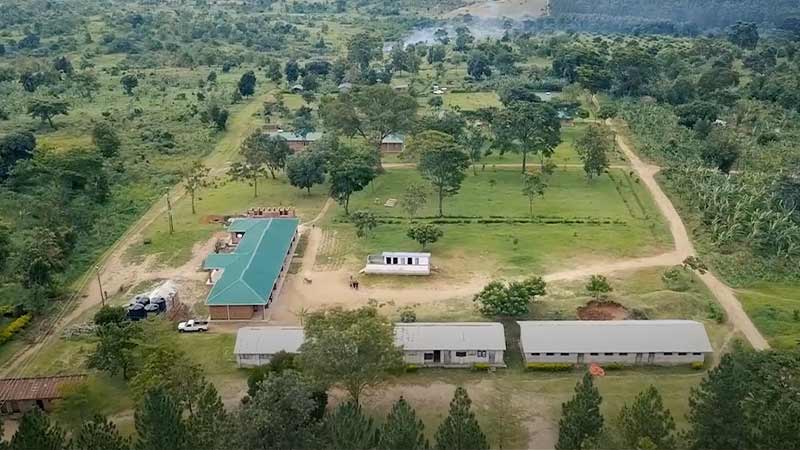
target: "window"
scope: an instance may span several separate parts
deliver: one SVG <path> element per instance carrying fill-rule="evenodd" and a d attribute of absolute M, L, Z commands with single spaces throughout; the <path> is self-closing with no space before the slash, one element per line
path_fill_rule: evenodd
<path fill-rule="evenodd" d="M 540 353 L 530 353 L 531 356 L 540 356 Z"/>
<path fill-rule="evenodd" d="M 407 265 L 412 265 L 413 263 L 413 259 L 412 257 L 408 257 L 407 260 Z"/>
<path fill-rule="evenodd" d="M 613 356 L 614 354 L 615 353 L 607 352 L 603 354 L 606 356 Z"/>
<path fill-rule="evenodd" d="M 626 352 L 620 352 L 619 355 L 622 356 L 626 356 L 629 354 Z"/>
<path fill-rule="evenodd" d="M 670 356 L 674 353 L 670 352 L 664 352 L 663 355 L 666 356 Z"/>
<path fill-rule="evenodd" d="M 548 352 L 547 354 L 546 352 L 546 356 L 554 356 L 554 353 L 552 353 Z"/>
<path fill-rule="evenodd" d="M 458 357 L 466 357 L 467 353 L 465 351 L 461 351 L 459 352 L 455 352 L 455 356 Z"/>
<path fill-rule="evenodd" d="M 694 354 L 692 355 L 699 356 L 703 354 L 700 352 L 695 352 L 691 354 Z"/>
<path fill-rule="evenodd" d="M 477 357 L 484 358 L 487 356 L 487 351 L 477 351 Z"/>
<path fill-rule="evenodd" d="M 424 353 L 424 360 L 427 361 L 431 361 L 435 358 L 434 357 L 433 353 Z"/>
<path fill-rule="evenodd" d="M 399 263 L 399 259 L 397 257 L 393 257 L 392 260 L 392 264 L 397 264 Z"/>
<path fill-rule="evenodd" d="M 561 356 L 568 356 L 571 354 L 569 353 L 561 353 Z"/>
<path fill-rule="evenodd" d="M 685 352 L 679 352 L 678 355 L 681 356 L 685 356 L 688 354 Z"/>
<path fill-rule="evenodd" d="M 591 356 L 597 356 L 600 354 L 598 353 L 590 353 Z"/>

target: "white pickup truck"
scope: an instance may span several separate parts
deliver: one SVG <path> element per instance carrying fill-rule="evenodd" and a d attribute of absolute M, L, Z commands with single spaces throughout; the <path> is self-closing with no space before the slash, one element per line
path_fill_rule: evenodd
<path fill-rule="evenodd" d="M 209 322 L 204 320 L 191 320 L 187 321 L 178 323 L 178 331 L 183 333 L 188 332 L 203 332 L 208 331 L 209 327 Z"/>

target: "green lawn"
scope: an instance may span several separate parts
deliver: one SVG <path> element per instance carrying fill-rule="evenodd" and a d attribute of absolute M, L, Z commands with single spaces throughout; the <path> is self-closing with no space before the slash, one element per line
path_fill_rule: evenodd
<path fill-rule="evenodd" d="M 800 343 L 800 285 L 787 283 L 771 283 L 763 282 L 737 290 L 737 296 L 742 303 L 748 315 L 773 347 L 785 349 L 796 349 Z"/>
<path fill-rule="evenodd" d="M 207 215 L 231 215 L 243 213 L 250 207 L 294 207 L 302 220 L 308 220 L 316 216 L 327 199 L 327 186 L 314 187 L 310 196 L 304 191 L 291 186 L 283 176 L 276 180 L 268 179 L 259 180 L 259 197 L 253 197 L 254 188 L 243 182 L 229 182 L 214 188 L 210 188 L 199 193 L 197 203 L 197 214 L 192 215 L 190 199 L 188 195 L 173 205 L 175 233 L 170 236 L 167 217 L 164 213 L 158 220 L 143 232 L 143 238 L 151 241 L 149 245 L 139 244 L 131 248 L 129 256 L 139 257 L 157 253 L 159 263 L 175 267 L 189 260 L 193 245 L 209 239 L 213 233 L 223 229 L 220 225 L 206 222 Z"/>
<path fill-rule="evenodd" d="M 481 108 L 490 107 L 497 107 L 501 106 L 498 95 L 494 92 L 455 92 L 453 93 L 447 93 L 442 96 L 445 107 L 452 109 L 458 106 L 461 110 L 468 111 L 473 111 Z"/>
<path fill-rule="evenodd" d="M 616 182 L 605 176 L 588 183 L 579 169 L 561 169 L 553 175 L 544 198 L 535 200 L 534 215 L 550 217 L 552 222 L 563 219 L 588 218 L 616 221 L 608 224 L 527 223 L 523 224 L 496 223 L 492 224 L 443 224 L 444 237 L 432 247 L 435 265 L 440 268 L 442 274 L 462 275 L 466 271 L 504 274 L 545 273 L 591 260 L 604 260 L 648 255 L 669 249 L 671 239 L 645 188 L 630 180 L 623 170 L 611 170 Z M 382 224 L 367 238 L 355 238 L 352 225 L 334 220 L 329 226 L 338 233 L 339 245 L 348 245 L 349 263 L 359 265 L 366 254 L 379 251 L 417 249 L 418 245 L 406 237 L 405 215 L 399 207 L 391 209 L 383 206 L 388 198 L 400 199 L 407 184 L 416 183 L 426 184 L 415 169 L 394 169 L 381 176 L 362 192 L 355 195 L 351 201 L 351 211 L 362 209 L 369 210 L 380 216 L 398 216 L 401 224 Z M 460 193 L 445 200 L 445 215 L 450 216 L 495 216 L 524 218 L 528 216 L 528 200 L 520 192 L 520 174 L 513 168 L 467 175 Z M 436 216 L 436 204 L 432 197 L 419 216 Z M 323 261 L 328 255 L 323 251 L 319 256 Z M 337 218 L 342 212 L 337 209 Z"/>

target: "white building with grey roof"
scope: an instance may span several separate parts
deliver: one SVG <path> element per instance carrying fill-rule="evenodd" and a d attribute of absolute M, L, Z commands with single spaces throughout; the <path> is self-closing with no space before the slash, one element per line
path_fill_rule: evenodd
<path fill-rule="evenodd" d="M 304 341 L 304 331 L 302 327 L 296 326 L 268 326 L 264 327 L 243 327 L 238 330 L 234 351 L 238 367 L 255 367 L 269 363 L 274 355 L 282 351 L 288 353 L 298 353 L 300 347 Z"/>
<path fill-rule="evenodd" d="M 703 323 L 689 320 L 626 320 L 622 321 L 520 321 L 520 347 L 526 363 L 615 364 L 639 364 L 666 365 L 687 364 L 704 361 L 706 355 L 714 352 Z"/>
<path fill-rule="evenodd" d="M 506 349 L 504 326 L 500 323 L 467 322 L 433 323 L 399 323 L 395 325 L 395 344 L 403 349 L 405 363 L 421 366 L 446 367 L 469 367 L 479 363 L 495 367 L 505 367 L 503 356 Z"/>

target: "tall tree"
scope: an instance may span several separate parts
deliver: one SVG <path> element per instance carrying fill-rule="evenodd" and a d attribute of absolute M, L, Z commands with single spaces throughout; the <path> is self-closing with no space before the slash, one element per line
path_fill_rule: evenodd
<path fill-rule="evenodd" d="M 289 83 L 293 83 L 299 78 L 300 70 L 299 65 L 297 61 L 292 59 L 286 62 L 285 67 L 285 72 L 286 78 Z"/>
<path fill-rule="evenodd" d="M 527 155 L 532 152 L 540 154 L 542 161 L 552 155 L 557 145 L 561 142 L 560 129 L 560 121 L 555 110 L 550 104 L 515 101 L 498 113 L 493 123 L 498 145 L 503 150 L 508 149 L 523 155 L 522 172 L 526 173 Z"/>
<path fill-rule="evenodd" d="M 229 448 L 229 436 L 233 431 L 232 424 L 219 395 L 213 384 L 205 382 L 198 398 L 196 408 L 187 420 L 187 431 L 194 441 L 203 443 L 203 447 L 208 450 L 225 450 Z"/>
<path fill-rule="evenodd" d="M 464 387 L 458 386 L 450 403 L 449 414 L 440 425 L 435 435 L 436 445 L 436 450 L 481 450 L 489 448 L 487 440 L 479 425 L 474 413 L 471 409 L 471 401 Z"/>
<path fill-rule="evenodd" d="M 139 82 L 137 76 L 134 74 L 127 74 L 120 78 L 120 83 L 126 95 L 131 96 L 133 95 L 133 90 L 138 86 Z"/>
<path fill-rule="evenodd" d="M 67 446 L 65 434 L 57 425 L 53 424 L 47 416 L 38 408 L 33 408 L 24 415 L 20 420 L 18 428 L 11 440 L 9 444 L 9 450 L 65 450 Z"/>
<path fill-rule="evenodd" d="M 371 146 L 375 149 L 377 158 L 375 162 L 380 166 L 380 150 L 382 141 L 391 134 L 402 133 L 411 130 L 415 122 L 416 113 L 418 106 L 416 99 L 405 93 L 398 93 L 388 85 L 382 84 L 377 84 L 372 86 L 367 86 L 350 93 L 341 94 L 337 97 L 332 99 L 323 99 L 320 105 L 320 114 L 326 128 L 339 131 L 348 136 L 361 136 Z"/>
<path fill-rule="evenodd" d="M 559 422 L 559 432 L 556 450 L 582 450 L 587 442 L 599 436 L 603 429 L 604 419 L 600 412 L 600 405 L 602 398 L 593 383 L 592 374 L 586 373 L 581 381 L 577 383 L 574 397 L 562 405 L 562 416 Z"/>
<path fill-rule="evenodd" d="M 363 76 L 369 69 L 370 64 L 373 60 L 380 59 L 382 55 L 382 39 L 375 34 L 364 31 L 351 36 L 346 45 L 347 51 L 347 60 L 352 64 L 359 68 Z"/>
<path fill-rule="evenodd" d="M 307 150 L 293 155 L 288 158 L 286 165 L 286 174 L 292 186 L 302 189 L 306 189 L 310 196 L 312 186 L 324 183 L 325 179 L 325 159 L 323 155 L 315 151 Z"/>
<path fill-rule="evenodd" d="M 428 450 L 429 444 L 424 434 L 424 425 L 421 419 L 418 418 L 414 410 L 402 396 L 399 400 L 394 404 L 381 430 L 379 442 L 377 448 L 381 450 Z"/>
<path fill-rule="evenodd" d="M 199 160 L 195 160 L 188 169 L 184 171 L 182 176 L 183 182 L 183 186 L 190 195 L 192 214 L 196 214 L 196 197 L 199 190 L 208 186 L 209 182 L 208 177 L 211 170 Z"/>
<path fill-rule="evenodd" d="M 477 165 L 483 158 L 489 146 L 490 142 L 489 138 L 480 126 L 475 124 L 471 124 L 466 127 L 465 132 L 457 139 L 465 149 L 469 157 L 473 170 L 473 174 L 477 176 Z"/>
<path fill-rule="evenodd" d="M 260 384 L 254 396 L 242 406 L 236 417 L 239 431 L 235 439 L 239 449 L 300 449 L 315 448 L 318 441 L 319 429 L 312 415 L 316 407 L 312 394 L 312 386 L 297 371 L 287 370 L 280 372 L 273 372 Z"/>
<path fill-rule="evenodd" d="M 258 182 L 260 178 L 266 175 L 267 170 L 267 153 L 262 149 L 260 145 L 253 145 L 248 138 L 239 150 L 244 160 L 235 162 L 232 164 L 228 172 L 229 176 L 235 181 L 246 180 L 250 185 L 254 187 L 254 197 L 258 197 Z"/>
<path fill-rule="evenodd" d="M 334 450 L 370 450 L 375 448 L 378 440 L 377 431 L 371 418 L 366 417 L 357 402 L 349 401 L 341 404 L 331 413 L 326 416 L 323 422 L 324 448 Z"/>
<path fill-rule="evenodd" d="M 500 316 L 511 317 L 516 317 L 528 314 L 530 305 L 534 302 L 537 296 L 542 296 L 546 294 L 546 283 L 541 277 L 533 276 L 519 282 L 512 282 L 506 285 L 501 281 L 493 281 L 486 285 L 472 300 L 478 304 L 479 312 L 488 317 L 496 317 Z"/>
<path fill-rule="evenodd" d="M 345 145 L 341 145 L 335 140 L 332 145 L 326 150 L 327 158 L 326 165 L 329 177 L 330 187 L 329 196 L 345 208 L 345 215 L 349 215 L 349 203 L 351 195 L 364 189 L 376 177 L 374 155 Z"/>
<path fill-rule="evenodd" d="M 304 372 L 326 385 L 339 384 L 347 391 L 351 399 L 357 403 L 365 389 L 378 384 L 384 380 L 389 371 L 402 365 L 402 353 L 394 344 L 394 329 L 392 324 L 372 307 L 365 307 L 360 309 L 347 311 L 339 309 L 326 310 L 309 314 L 305 323 L 305 341 L 301 347 L 298 361 Z"/>
<path fill-rule="evenodd" d="M 150 345 L 144 345 L 142 361 L 135 376 L 131 380 L 129 384 L 134 398 L 142 398 L 149 392 L 157 390 L 163 390 L 181 411 L 187 410 L 191 416 L 196 409 L 196 405 L 203 391 L 205 384 L 201 368 L 191 361 L 188 356 L 169 342 L 162 341 L 154 346 Z"/>
<path fill-rule="evenodd" d="M 240 79 L 237 86 L 239 92 L 243 97 L 247 97 L 253 95 L 255 91 L 256 82 L 257 80 L 254 72 L 251 70 L 243 74 Z"/>
<path fill-rule="evenodd" d="M 418 211 L 426 205 L 428 198 L 428 192 L 425 186 L 418 184 L 409 184 L 406 188 L 400 201 L 401 208 L 411 217 L 415 217 Z"/>
<path fill-rule="evenodd" d="M 276 177 L 276 172 L 285 168 L 288 157 L 293 153 L 284 137 L 277 135 L 270 135 L 260 131 L 256 131 L 245 139 L 242 152 L 253 153 L 262 153 L 264 164 L 269 171 L 274 180 Z"/>
<path fill-rule="evenodd" d="M 664 407 L 661 395 L 653 385 L 638 394 L 634 401 L 631 405 L 624 405 L 619 416 L 620 429 L 625 445 L 635 449 L 642 439 L 647 439 L 653 444 L 653 448 L 660 450 L 669 450 L 675 448 L 675 424 L 670 412 Z"/>
<path fill-rule="evenodd" d="M 112 377 L 120 372 L 126 381 L 136 363 L 136 349 L 138 345 L 137 340 L 141 334 L 141 328 L 136 323 L 123 324 L 109 323 L 100 327 L 97 332 L 99 341 L 93 353 L 89 355 L 87 363 L 89 368 L 107 371 Z"/>
<path fill-rule="evenodd" d="M 350 215 L 350 220 L 356 228 L 356 235 L 360 238 L 367 237 L 378 224 L 375 214 L 367 210 L 359 210 Z"/>
<path fill-rule="evenodd" d="M 70 107 L 69 103 L 60 100 L 38 99 L 34 99 L 28 106 L 28 113 L 31 117 L 40 119 L 42 123 L 47 122 L 52 129 L 57 129 L 52 120 L 56 115 L 68 115 Z"/>
<path fill-rule="evenodd" d="M 523 175 L 523 180 L 522 193 L 528 198 L 529 204 L 529 216 L 533 218 L 533 204 L 536 198 L 544 196 L 547 185 L 540 174 L 531 174 L 527 173 Z"/>
<path fill-rule="evenodd" d="M 576 149 L 583 163 L 583 167 L 589 181 L 595 176 L 600 176 L 609 166 L 607 152 L 613 148 L 613 139 L 608 131 L 598 125 L 591 125 L 582 136 L 578 138 L 575 144 Z"/>
<path fill-rule="evenodd" d="M 127 439 L 121 436 L 114 423 L 101 416 L 97 416 L 92 420 L 84 423 L 73 437 L 71 444 L 75 450 L 130 450 L 130 444 Z"/>
<path fill-rule="evenodd" d="M 413 224 L 407 231 L 407 236 L 419 243 L 422 247 L 423 251 L 426 249 L 427 245 L 437 242 L 443 235 L 443 231 L 436 225 L 429 223 L 421 223 L 417 224 Z"/>
<path fill-rule="evenodd" d="M 96 124 L 92 131 L 92 140 L 99 151 L 104 157 L 108 158 L 116 156 L 118 153 L 121 142 L 117 132 L 110 123 L 104 121 Z"/>
<path fill-rule="evenodd" d="M 740 21 L 731 27 L 728 34 L 728 40 L 732 43 L 744 49 L 755 49 L 759 40 L 759 34 L 757 26 L 755 23 L 743 22 Z"/>
<path fill-rule="evenodd" d="M 134 446 L 134 450 L 185 450 L 189 448 L 190 439 L 183 420 L 181 411 L 178 406 L 163 389 L 158 388 L 146 394 L 140 406 L 134 413 L 135 428 L 138 436 Z"/>
<path fill-rule="evenodd" d="M 439 217 L 443 216 L 443 203 L 444 197 L 454 195 L 458 192 L 465 177 L 464 171 L 469 167 L 469 160 L 466 154 L 459 149 L 451 136 L 437 131 L 427 131 L 420 134 L 415 140 L 420 149 L 420 160 L 417 167 L 423 177 L 431 182 L 437 194 Z"/>
<path fill-rule="evenodd" d="M 34 135 L 27 131 L 16 131 L 8 134 L 0 138 L 0 180 L 5 179 L 10 171 L 11 171 L 19 160 L 24 160 L 32 158 L 34 150 L 36 146 L 36 140 Z"/>

